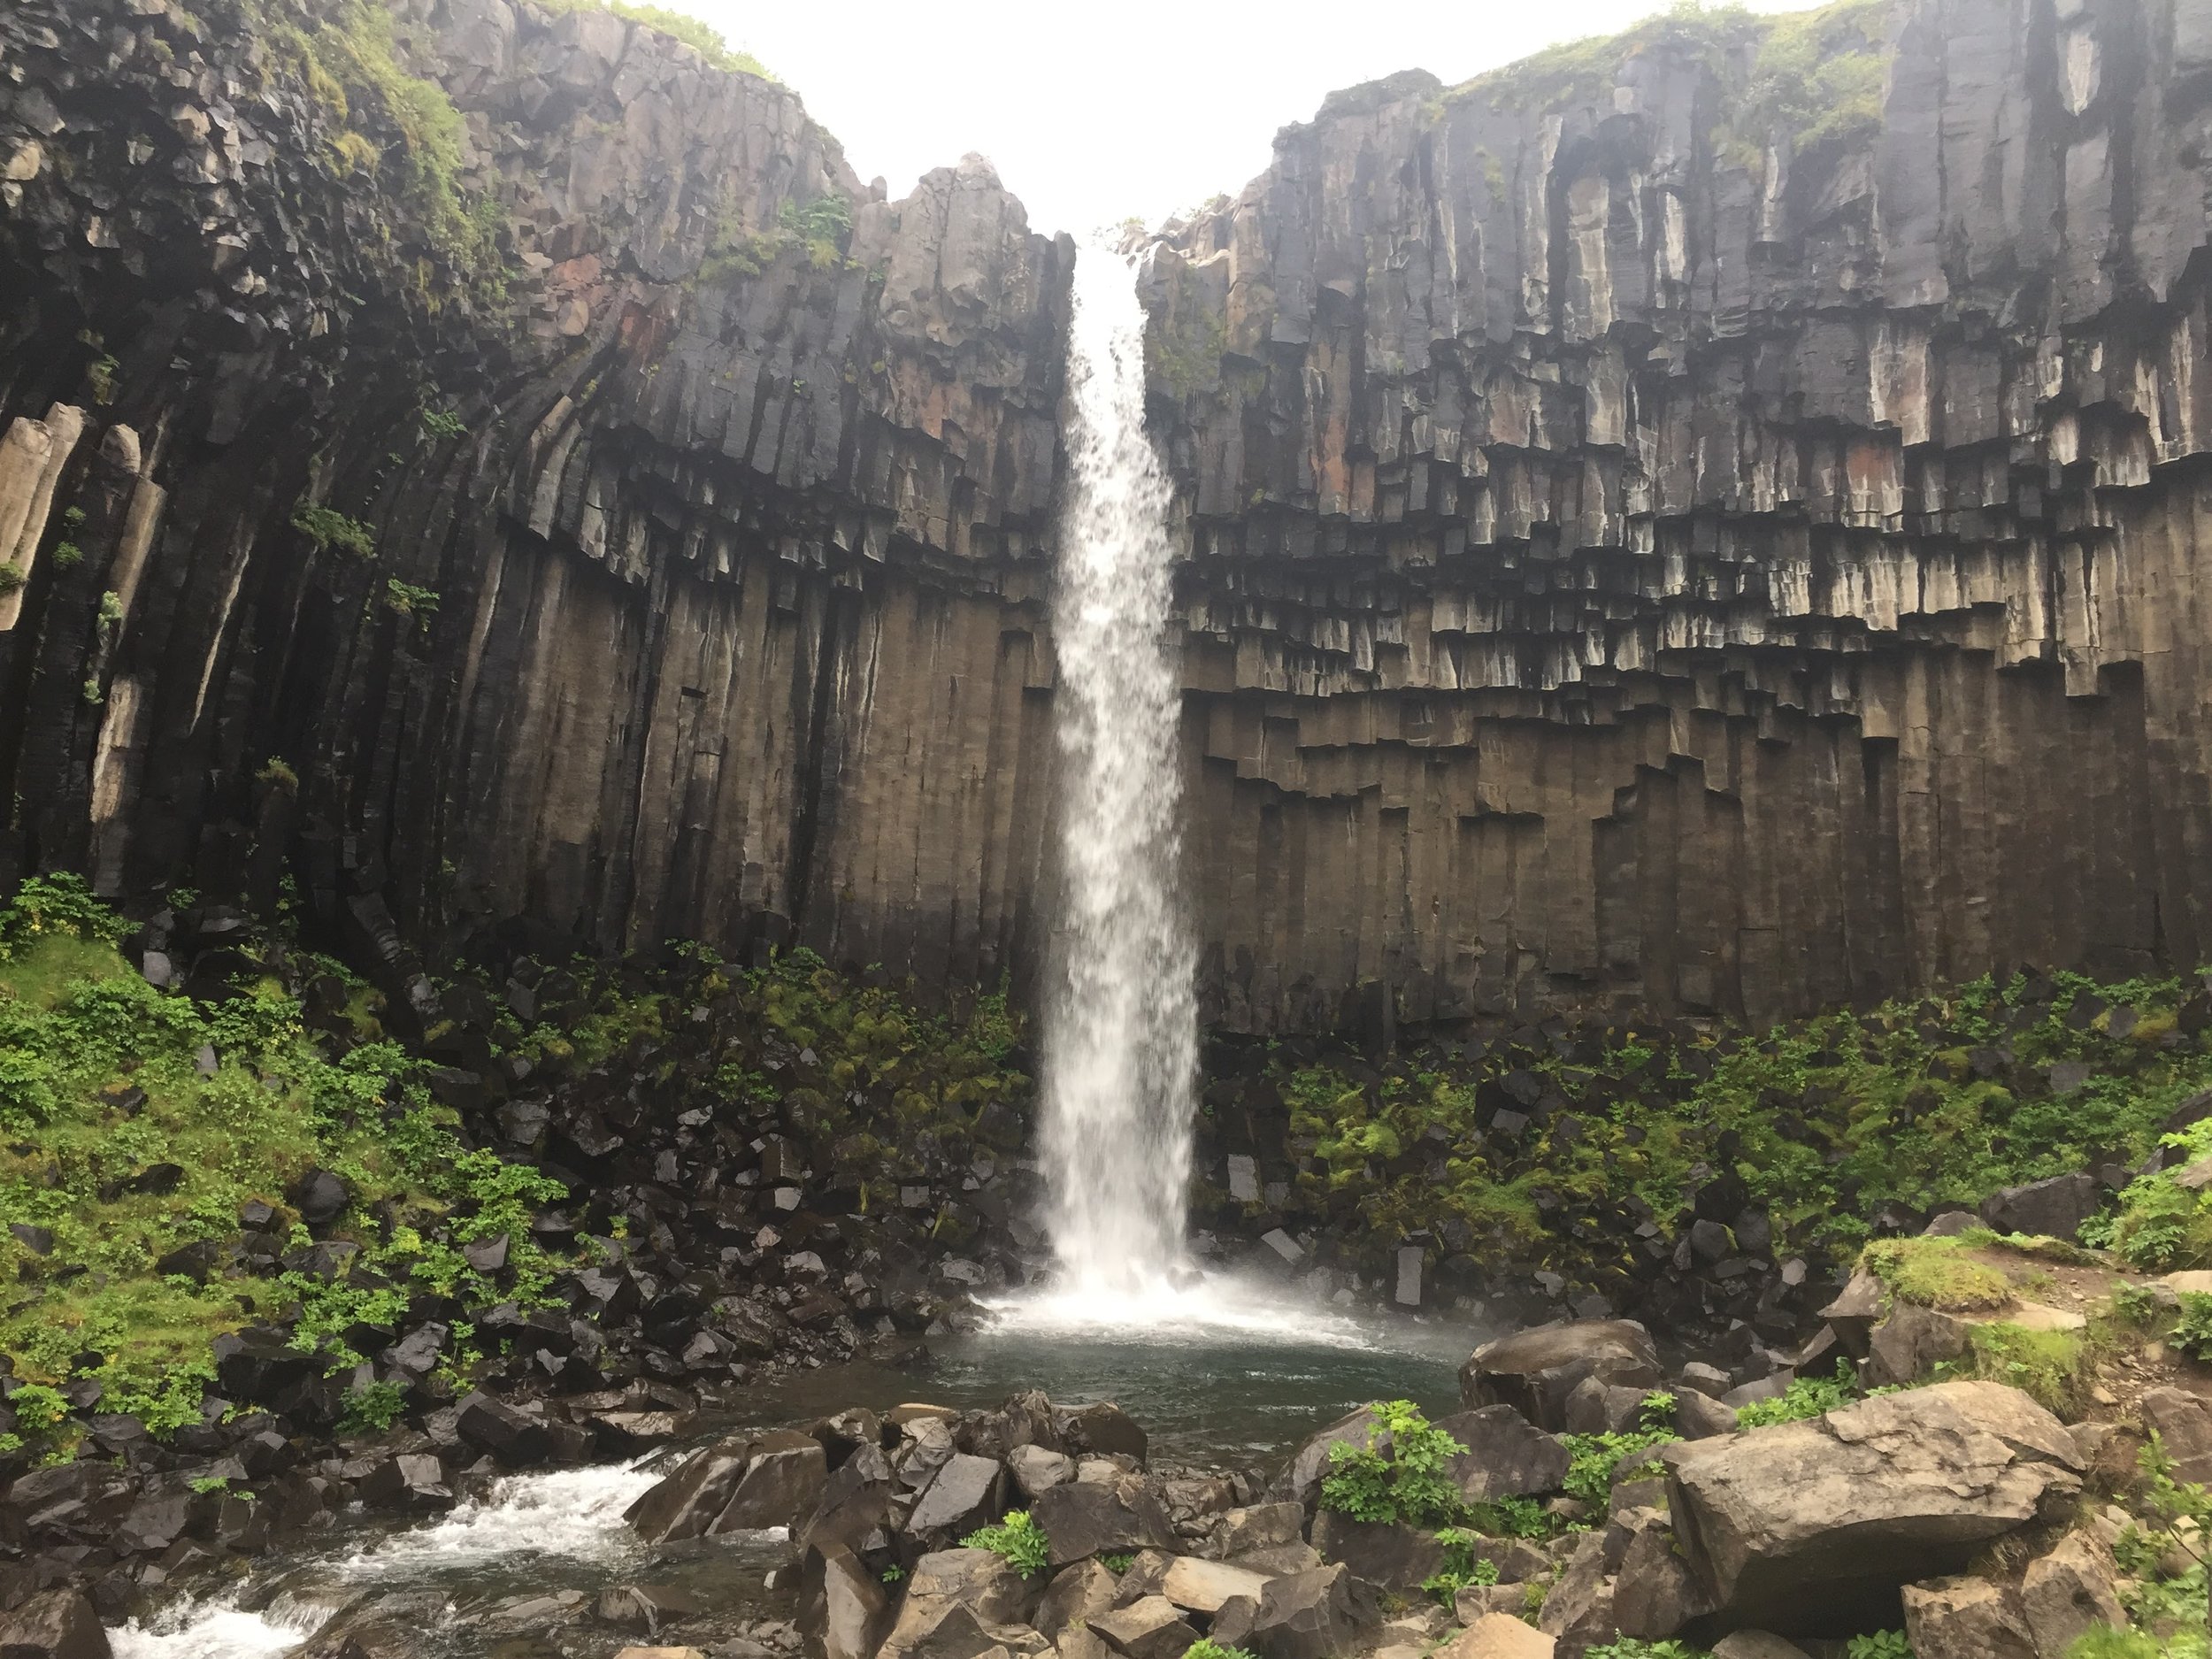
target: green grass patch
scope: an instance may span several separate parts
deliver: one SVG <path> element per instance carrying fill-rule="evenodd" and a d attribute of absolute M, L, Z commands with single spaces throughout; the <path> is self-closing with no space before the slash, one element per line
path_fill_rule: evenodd
<path fill-rule="evenodd" d="M 421 1067 L 390 1042 L 368 1043 L 334 1061 L 309 1035 L 299 1003 L 268 978 L 235 1000 L 209 1004 L 155 989 L 127 966 L 111 941 L 120 930 L 71 877 L 30 881 L 0 920 L 0 1224 L 27 1230 L 0 1233 L 0 1277 L 14 1287 L 0 1309 L 0 1345 L 20 1378 L 51 1386 L 89 1376 L 103 1385 L 102 1409 L 138 1415 L 157 1433 L 198 1420 L 211 1339 L 246 1322 L 298 1314 L 300 1347 L 322 1353 L 333 1369 L 357 1359 L 337 1338 L 365 1309 L 392 1315 L 421 1289 L 459 1297 L 466 1307 L 543 1301 L 556 1265 L 526 1231 L 532 1208 L 564 1195 L 556 1183 L 460 1143 L 451 1117 L 419 1083 Z M 360 1247 L 356 1283 L 331 1285 L 297 1272 L 234 1278 L 160 1266 L 183 1246 L 234 1238 L 242 1205 L 256 1199 L 282 1209 L 288 1187 L 315 1166 L 334 1171 L 349 1184 L 355 1205 L 335 1231 Z M 467 1269 L 458 1246 L 503 1233 L 510 1237 L 510 1278 L 496 1286 Z"/>
<path fill-rule="evenodd" d="M 2004 1272 L 1971 1254 L 1993 1236 L 1971 1233 L 1955 1237 L 1883 1240 L 1868 1245 L 1861 1256 L 1861 1265 L 1878 1278 L 1897 1300 L 1932 1309 L 1959 1312 L 1996 1310 L 2013 1301 L 2013 1282 Z"/>

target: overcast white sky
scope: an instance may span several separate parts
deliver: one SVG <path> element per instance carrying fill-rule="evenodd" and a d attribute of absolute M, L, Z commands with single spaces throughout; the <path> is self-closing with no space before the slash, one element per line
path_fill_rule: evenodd
<path fill-rule="evenodd" d="M 926 171 L 979 150 L 1028 206 L 1034 229 L 1082 232 L 1134 215 L 1152 223 L 1221 192 L 1235 193 L 1266 165 L 1277 128 L 1311 118 L 1325 92 L 1417 65 L 1452 83 L 1561 41 L 1613 32 L 1665 6 L 1667 0 L 1463 0 L 1409 7 L 1273 0 L 1262 6 L 1217 0 L 1125 0 L 1110 5 L 1059 0 L 977 0 L 928 6 L 901 0 L 661 0 L 709 20 L 801 94 L 813 117 L 839 136 L 860 177 L 884 176 L 895 200 Z M 1755 11 L 1801 10 L 1805 0 L 1748 0 Z"/>

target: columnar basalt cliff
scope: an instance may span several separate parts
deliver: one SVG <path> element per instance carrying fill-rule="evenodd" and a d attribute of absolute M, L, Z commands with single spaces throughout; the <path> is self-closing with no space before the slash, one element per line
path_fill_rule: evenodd
<path fill-rule="evenodd" d="M 2202 562 L 2212 550 L 2205 245 L 2212 6 L 2190 0 L 1916 0 L 1770 23 L 1679 16 L 1452 90 L 1412 73 L 1336 96 L 1247 191 L 1179 227 L 1151 267 L 1156 381 L 1194 526 L 1186 592 L 1210 993 L 1227 1023 L 1257 1027 L 1325 1017 L 1361 981 L 1386 981 L 1417 1018 L 1573 1000 L 1626 1009 L 1779 1012 L 2039 961 L 2126 972 L 2212 952 Z"/>
<path fill-rule="evenodd" d="M 1386 1002 L 1413 1020 L 1576 1006 L 1770 1015 L 2036 961 L 2124 972 L 2212 951 L 2212 803 L 2196 564 L 2211 524 L 2205 227 L 2212 152 L 2212 0 L 1865 0 L 1804 21 L 1675 19 L 1451 89 L 1415 73 L 1335 96 L 1243 195 L 1171 227 L 1145 259 L 1156 417 L 1190 517 L 1182 588 L 1194 895 L 1210 1016 L 1245 1031 L 1321 1025 Z M 975 157 L 896 201 L 859 181 L 789 90 L 611 16 L 486 0 L 23 0 L 0 31 L 0 762 L 17 794 L 0 856 L 12 870 L 71 865 L 135 898 L 173 883 L 302 909 L 392 961 L 493 927 L 613 948 L 689 933 L 737 949 L 790 939 L 949 987 L 1025 977 L 1048 919 L 1052 565 L 1070 243 L 1045 240 Z"/>
<path fill-rule="evenodd" d="M 228 0 L 194 19 L 160 0 L 33 0 L 0 18 L 0 153 L 6 157 L 0 396 L 17 422 L 0 457 L 0 530 L 17 557 L 0 626 L 19 864 L 88 866 L 111 893 L 174 882 L 272 904 L 292 873 L 309 911 L 386 952 L 506 920 L 603 948 L 696 934 L 730 946 L 788 936 L 941 980 L 995 980 L 1025 933 L 1041 856 L 1048 657 L 1039 641 L 1071 246 L 1039 238 L 979 158 L 928 176 L 901 203 L 861 184 L 791 91 L 617 18 L 481 0 L 407 0 L 387 37 L 373 8 L 312 0 Z M 435 72 L 454 105 L 441 137 L 434 92 L 406 72 Z"/>

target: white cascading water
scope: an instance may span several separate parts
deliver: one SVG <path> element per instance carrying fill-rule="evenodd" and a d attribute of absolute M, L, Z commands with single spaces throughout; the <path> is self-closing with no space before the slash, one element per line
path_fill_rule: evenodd
<path fill-rule="evenodd" d="M 1190 1278 L 1183 1223 L 1198 1056 L 1194 947 L 1177 884 L 1181 796 L 1179 752 L 1179 674 L 1167 640 L 1171 595 L 1171 487 L 1144 426 L 1144 319 L 1128 264 L 1106 247 L 1093 247 L 1076 264 L 1068 372 L 1070 484 L 1054 622 L 1059 670 L 1055 710 L 1062 765 L 1059 842 L 1063 898 L 1052 988 L 1045 1007 L 1042 1151 L 1052 1198 L 1048 1221 L 1062 1271 L 1062 1297 L 1143 1300 L 1174 1291 Z"/>

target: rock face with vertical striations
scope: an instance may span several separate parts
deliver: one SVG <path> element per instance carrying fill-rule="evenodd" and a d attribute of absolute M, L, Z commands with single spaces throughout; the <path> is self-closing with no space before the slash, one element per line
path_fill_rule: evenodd
<path fill-rule="evenodd" d="M 1208 1018 L 1240 1031 L 1580 1007 L 1772 1016 L 2035 961 L 2118 975 L 2212 951 L 2212 844 L 2197 572 L 2212 421 L 2205 272 L 2212 0 L 1857 0 L 1809 19 L 1669 19 L 1448 88 L 1416 72 L 1333 96 L 1245 191 L 1170 227 L 1144 257 L 1153 416 L 1189 517 L 1180 572 L 1192 895 Z M 20 804 L 0 841 L 0 876 L 68 865 L 119 895 L 175 882 L 272 907 L 289 878 L 311 922 L 409 983 L 413 956 L 491 932 L 536 946 L 789 943 L 949 988 L 1033 973 L 1050 908 L 1051 591 L 1071 242 L 1040 236 L 980 158 L 928 174 L 902 200 L 859 180 L 791 91 L 622 19 L 503 0 L 386 0 L 395 69 L 438 82 L 404 110 L 349 85 L 319 0 L 22 0 L 0 17 L 0 763 Z"/>

